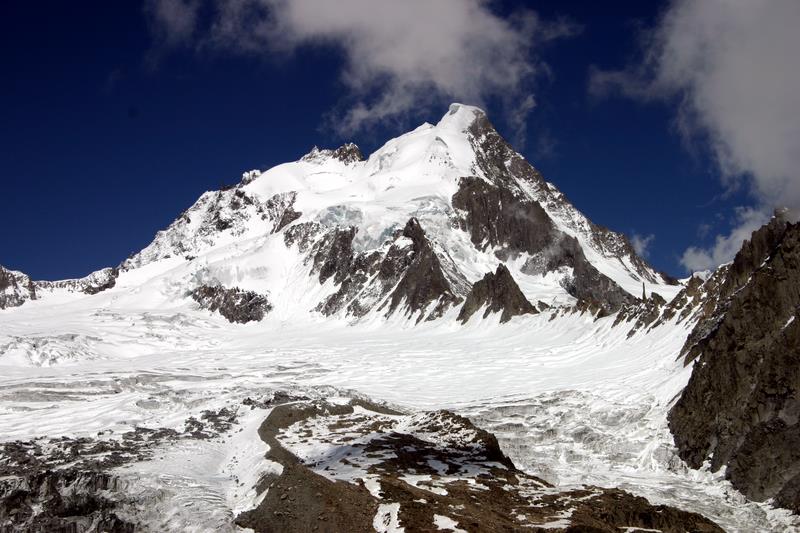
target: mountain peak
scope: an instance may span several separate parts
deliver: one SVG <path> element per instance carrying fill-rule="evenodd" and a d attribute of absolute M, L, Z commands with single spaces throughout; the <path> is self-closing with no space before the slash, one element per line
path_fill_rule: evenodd
<path fill-rule="evenodd" d="M 437 128 L 452 129 L 461 132 L 465 131 L 478 117 L 486 117 L 486 113 L 481 109 L 477 107 L 458 103 L 452 103 L 448 111 L 437 124 Z"/>
<path fill-rule="evenodd" d="M 352 142 L 348 142 L 335 149 L 321 149 L 315 145 L 310 152 L 302 157 L 300 161 L 311 162 L 319 162 L 330 158 L 335 159 L 347 164 L 363 161 L 364 157 L 358 146 Z"/>

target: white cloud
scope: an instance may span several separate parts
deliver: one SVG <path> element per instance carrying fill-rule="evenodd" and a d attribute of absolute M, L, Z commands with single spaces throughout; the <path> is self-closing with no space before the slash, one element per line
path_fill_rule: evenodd
<path fill-rule="evenodd" d="M 683 253 L 680 262 L 688 271 L 699 271 L 713 269 L 722 264 L 731 260 L 739 250 L 745 240 L 749 240 L 752 233 L 766 222 L 768 217 L 765 213 L 757 209 L 747 208 L 739 208 L 736 212 L 736 219 L 733 230 L 727 235 L 718 235 L 713 246 L 707 249 L 696 247 L 690 247 Z"/>
<path fill-rule="evenodd" d="M 713 156 L 725 185 L 732 188 L 744 182 L 754 197 L 755 209 L 765 220 L 774 206 L 800 207 L 800 63 L 797 56 L 800 49 L 800 3 L 796 0 L 673 0 L 654 29 L 643 36 L 644 56 L 641 64 L 623 71 L 592 70 L 590 91 L 597 96 L 616 91 L 630 97 L 646 100 L 670 100 L 678 103 L 678 125 L 689 145 L 703 140 Z M 747 216 L 729 235 L 718 237 L 715 246 L 710 250 L 688 249 L 684 264 L 728 261 L 737 249 L 742 232 L 749 231 L 753 217 Z"/>
<path fill-rule="evenodd" d="M 447 100 L 456 100 L 481 105 L 491 98 L 501 99 L 508 111 L 518 112 L 516 127 L 524 128 L 524 118 L 536 104 L 530 89 L 539 76 L 548 72 L 538 53 L 543 43 L 575 32 L 575 28 L 564 22 L 544 22 L 532 11 L 520 12 L 509 18 L 500 17 L 491 10 L 487 0 L 336 0 L 220 0 L 203 4 L 186 0 L 151 0 L 151 21 L 156 35 L 166 35 L 168 44 L 180 41 L 189 46 L 272 56 L 290 54 L 303 46 L 332 46 L 341 51 L 345 59 L 341 80 L 348 93 L 343 110 L 332 114 L 331 121 L 342 134 L 384 121 L 402 118 L 431 104 Z M 205 7 L 210 16 L 198 17 Z"/>
<path fill-rule="evenodd" d="M 655 238 L 655 235 L 651 234 L 644 236 L 637 233 L 633 233 L 630 238 L 631 245 L 632 245 L 636 253 L 641 257 L 646 258 L 649 254 L 649 248 L 651 244 Z"/>
<path fill-rule="evenodd" d="M 151 23 L 151 27 L 155 33 L 155 37 L 159 40 L 159 44 L 171 46 L 184 42 L 192 37 L 197 23 L 200 5 L 199 0 L 148 0 L 145 4 L 145 12 Z"/>

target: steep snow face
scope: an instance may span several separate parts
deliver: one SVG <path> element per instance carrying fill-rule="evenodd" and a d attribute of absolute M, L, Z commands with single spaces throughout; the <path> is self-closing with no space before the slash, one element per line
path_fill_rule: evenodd
<path fill-rule="evenodd" d="M 304 158 L 297 162 L 281 165 L 267 171 L 243 188 L 244 192 L 266 200 L 276 194 L 296 191 L 298 195 L 295 209 L 303 213 L 303 220 L 315 221 L 327 227 L 354 226 L 358 228 L 357 243 L 364 249 L 377 247 L 396 229 L 402 228 L 411 217 L 418 218 L 427 232 L 439 241 L 447 240 L 452 197 L 458 186 L 458 177 L 474 174 L 474 154 L 465 133 L 465 126 L 477 109 L 465 106 L 455 107 L 435 126 L 425 124 L 410 132 L 388 142 L 370 156 L 368 160 L 346 163 L 332 157 Z"/>

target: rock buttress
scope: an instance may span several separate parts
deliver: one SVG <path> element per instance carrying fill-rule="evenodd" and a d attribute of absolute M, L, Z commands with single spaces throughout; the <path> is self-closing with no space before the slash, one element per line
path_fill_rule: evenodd
<path fill-rule="evenodd" d="M 495 273 L 489 272 L 480 280 L 474 284 L 461 309 L 458 320 L 465 324 L 473 314 L 485 306 L 484 319 L 491 313 L 501 312 L 500 323 L 509 321 L 512 317 L 524 314 L 534 314 L 539 312 L 527 299 L 504 264 L 499 264 Z"/>
<path fill-rule="evenodd" d="M 780 505 L 800 512 L 800 326 L 800 224 L 794 225 L 774 219 L 770 224 L 755 232 L 728 268 L 720 290 L 721 298 L 711 316 L 701 319 L 695 328 L 694 343 L 688 351 L 687 360 L 696 359 L 691 379 L 669 414 L 669 424 L 681 457 L 692 467 L 699 468 L 708 459 L 713 471 L 726 466 L 726 476 L 736 488 L 752 499 L 761 501 L 772 498 Z"/>

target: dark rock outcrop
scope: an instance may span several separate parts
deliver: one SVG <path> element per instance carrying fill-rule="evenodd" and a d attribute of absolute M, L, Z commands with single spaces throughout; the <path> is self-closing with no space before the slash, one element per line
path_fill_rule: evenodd
<path fill-rule="evenodd" d="M 46 470 L 23 477 L 9 477 L 0 481 L 0 531 L 7 532 L 39 531 L 71 533 L 98 531 L 113 533 L 134 533 L 135 525 L 120 518 L 115 512 L 116 503 L 105 497 L 108 493 L 116 490 L 116 478 L 106 473 L 66 469 L 62 470 Z"/>
<path fill-rule="evenodd" d="M 438 318 L 451 306 L 460 302 L 460 292 L 454 289 L 452 281 L 445 272 L 440 257 L 417 220 L 412 217 L 405 226 L 384 243 L 384 249 L 355 252 L 353 243 L 358 229 L 353 227 L 325 229 L 317 223 L 304 223 L 290 227 L 284 235 L 286 246 L 297 245 L 300 251 L 307 254 L 306 264 L 311 264 L 311 271 L 323 284 L 331 278 L 338 289 L 317 305 L 316 310 L 328 316 L 344 311 L 349 316 L 360 317 L 375 309 L 385 309 L 388 317 L 399 310 L 410 316 L 417 315 L 417 320 Z M 466 285 L 465 281 L 457 286 Z"/>
<path fill-rule="evenodd" d="M 289 227 L 283 232 L 284 244 L 288 247 L 296 245 L 301 253 L 306 253 L 310 248 L 321 229 L 320 225 L 315 222 L 302 222 Z"/>
<path fill-rule="evenodd" d="M 357 145 L 353 143 L 347 143 L 332 151 L 331 156 L 336 159 L 345 163 L 351 163 L 363 161 L 365 159 L 361 151 Z"/>
<path fill-rule="evenodd" d="M 349 263 L 347 275 L 340 276 L 340 283 L 337 291 L 329 296 L 317 306 L 317 310 L 328 317 L 346 308 L 347 314 L 359 318 L 369 312 L 378 294 L 384 294 L 388 291 L 388 287 L 374 288 L 370 294 L 364 294 L 369 282 L 375 276 L 381 263 L 382 255 L 377 250 L 370 253 L 362 252 L 353 255 L 352 261 Z"/>
<path fill-rule="evenodd" d="M 218 312 L 230 322 L 243 323 L 262 320 L 272 307 L 265 296 L 251 291 L 245 291 L 238 288 L 226 288 L 219 286 L 202 285 L 191 291 L 190 295 L 202 308 L 214 312 Z"/>
<path fill-rule="evenodd" d="M 107 268 L 97 272 L 94 276 L 88 279 L 83 288 L 83 292 L 90 295 L 99 293 L 114 287 L 119 273 L 118 268 Z"/>
<path fill-rule="evenodd" d="M 564 280 L 564 287 L 569 293 L 604 315 L 613 313 L 626 303 L 634 303 L 636 299 L 599 271 L 587 260 L 577 239 L 560 231 L 540 205 L 527 197 L 508 179 L 502 180 L 503 185 L 499 186 L 476 177 L 461 178 L 459 189 L 452 198 L 453 206 L 465 214 L 457 220 L 461 228 L 469 233 L 473 244 L 480 249 L 495 248 L 497 257 L 504 259 L 524 253 L 530 256 L 522 270 L 526 274 L 536 275 L 554 271 L 562 267 L 572 268 L 572 275 Z"/>
<path fill-rule="evenodd" d="M 613 324 L 616 326 L 623 322 L 629 322 L 635 319 L 635 323 L 628 333 L 628 338 L 632 337 L 637 331 L 645 330 L 652 324 L 656 323 L 662 316 L 665 307 L 667 303 L 663 297 L 656 293 L 652 293 L 649 297 L 634 305 L 626 304 L 618 313 Z"/>
<path fill-rule="evenodd" d="M 294 204 L 296 200 L 297 193 L 293 191 L 290 192 L 277 194 L 267 200 L 265 207 L 266 214 L 275 223 L 270 233 L 277 233 L 290 224 L 302 216 L 302 213 L 294 210 Z"/>
<path fill-rule="evenodd" d="M 674 278 L 656 272 L 638 255 L 625 235 L 611 231 L 586 219 L 568 202 L 565 196 L 552 185 L 546 182 L 542 174 L 518 153 L 495 129 L 486 115 L 479 112 L 469 129 L 472 144 L 475 149 L 477 166 L 492 180 L 495 185 L 513 190 L 519 190 L 517 183 L 523 183 L 527 192 L 533 192 L 539 206 L 551 212 L 560 212 L 574 229 L 582 232 L 598 252 L 607 258 L 616 258 L 624 268 L 631 269 L 631 273 L 651 282 L 678 283 Z M 627 259 L 629 266 L 622 262 L 623 257 Z"/>
<path fill-rule="evenodd" d="M 716 281 L 717 300 L 713 304 L 706 302 L 699 321 L 687 344 L 686 361 L 696 360 L 690 381 L 669 414 L 669 424 L 681 456 L 691 467 L 698 468 L 709 460 L 712 471 L 726 466 L 726 476 L 735 487 L 754 500 L 761 501 L 772 498 L 781 505 L 800 512 L 800 318 L 800 225 L 791 225 L 778 216 L 751 236 L 731 264 L 722 270 L 724 278 Z"/>
<path fill-rule="evenodd" d="M 314 244 L 311 253 L 313 257 L 313 271 L 317 273 L 320 283 L 325 283 L 329 277 L 333 277 L 336 284 L 341 283 L 347 275 L 354 257 L 353 240 L 357 231 L 356 227 L 341 228 L 337 227 L 330 231 L 319 241 Z"/>
<path fill-rule="evenodd" d="M 524 314 L 534 314 L 539 312 L 526 298 L 505 265 L 499 264 L 495 273 L 489 272 L 480 280 L 475 283 L 467 296 L 457 319 L 464 324 L 476 312 L 485 306 L 484 318 L 493 313 L 501 312 L 500 323 L 509 321 L 512 317 Z"/>
<path fill-rule="evenodd" d="M 461 298 L 455 294 L 444 272 L 440 261 L 417 218 L 411 218 L 403 229 L 402 236 L 411 240 L 411 249 L 410 260 L 388 300 L 388 314 L 392 314 L 402 305 L 405 313 L 411 315 L 419 313 L 418 321 L 425 319 L 430 320 L 440 317 L 450 306 L 460 303 Z M 392 264 L 382 265 L 381 273 L 387 275 L 387 269 L 397 273 L 397 260 Z M 425 315 L 426 310 L 435 303 L 434 307 Z"/>
<path fill-rule="evenodd" d="M 698 323 L 688 338 L 682 350 L 687 362 L 697 357 L 701 352 L 704 345 L 702 341 L 716 330 L 731 304 L 731 298 L 745 285 L 749 282 L 751 276 L 761 268 L 781 242 L 789 224 L 779 211 L 767 225 L 752 234 L 751 239 L 745 243 L 732 262 L 719 268 L 701 287 L 702 301 L 698 302 L 699 312 Z"/>
<path fill-rule="evenodd" d="M 575 238 L 566 236 L 559 244 L 570 243 L 563 249 L 563 255 L 557 258 L 562 264 L 573 268 L 573 276 L 565 282 L 564 286 L 568 293 L 597 310 L 598 317 L 612 314 L 621 308 L 623 304 L 635 303 L 637 299 L 624 290 L 611 279 L 600 272 L 587 260 Z"/>
<path fill-rule="evenodd" d="M 35 285 L 28 276 L 19 272 L 9 270 L 0 265 L 0 309 L 21 306 L 26 300 L 33 300 L 37 298 Z"/>
<path fill-rule="evenodd" d="M 559 236 L 554 224 L 541 206 L 510 186 L 504 187 L 498 186 L 477 177 L 465 177 L 460 180 L 459 189 L 452 198 L 453 207 L 464 212 L 465 216 L 458 221 L 461 228 L 469 233 L 473 244 L 480 249 L 500 247 L 502 256 L 508 257 L 512 252 L 524 252 L 535 254 L 549 247 Z"/>

